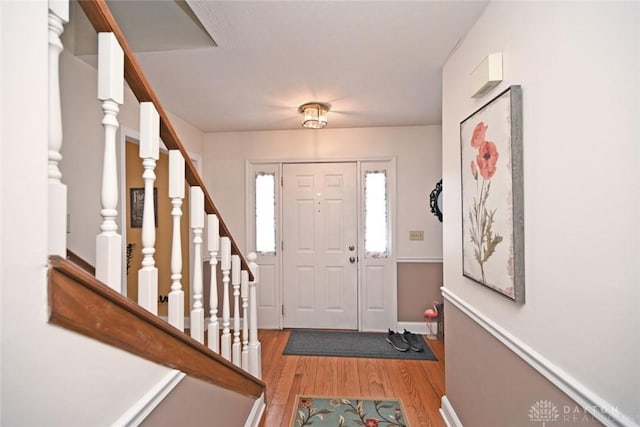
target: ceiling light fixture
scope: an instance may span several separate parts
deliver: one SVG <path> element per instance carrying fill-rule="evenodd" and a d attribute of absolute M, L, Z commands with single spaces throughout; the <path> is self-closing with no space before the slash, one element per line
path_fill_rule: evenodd
<path fill-rule="evenodd" d="M 304 119 L 301 125 L 306 128 L 320 129 L 327 125 L 327 114 L 330 109 L 330 105 L 329 104 L 313 102 L 304 104 L 299 107 L 298 110 L 303 115 Z"/>

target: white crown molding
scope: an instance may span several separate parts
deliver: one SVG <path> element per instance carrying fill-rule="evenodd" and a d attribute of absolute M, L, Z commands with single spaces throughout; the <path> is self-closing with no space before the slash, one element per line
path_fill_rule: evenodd
<path fill-rule="evenodd" d="M 447 397 L 443 394 L 441 401 L 441 407 L 439 411 L 440 414 L 447 427 L 464 427 L 457 415 L 453 407 Z"/>
<path fill-rule="evenodd" d="M 445 299 L 454 305 L 480 326 L 495 337 L 568 396 L 575 401 L 594 417 L 605 425 L 611 425 L 627 427 L 640 427 L 633 419 L 621 412 L 614 406 L 559 367 L 554 364 L 522 341 L 507 331 L 448 288 L 442 286 L 441 290 Z"/>
<path fill-rule="evenodd" d="M 140 399 L 133 405 L 118 419 L 111 425 L 119 427 L 138 426 L 163 400 L 177 385 L 186 375 L 178 370 L 171 370 L 154 386 Z"/>
<path fill-rule="evenodd" d="M 439 257 L 397 257 L 396 259 L 397 263 L 441 263 L 443 262 L 443 258 Z"/>

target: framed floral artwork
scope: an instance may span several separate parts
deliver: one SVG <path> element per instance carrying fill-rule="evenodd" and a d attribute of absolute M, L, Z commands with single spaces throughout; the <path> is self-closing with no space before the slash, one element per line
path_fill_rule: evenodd
<path fill-rule="evenodd" d="M 508 298 L 519 303 L 524 303 L 524 230 L 522 124 L 522 92 L 520 86 L 511 86 L 460 123 L 461 146 L 463 275 L 498 292 Z"/>

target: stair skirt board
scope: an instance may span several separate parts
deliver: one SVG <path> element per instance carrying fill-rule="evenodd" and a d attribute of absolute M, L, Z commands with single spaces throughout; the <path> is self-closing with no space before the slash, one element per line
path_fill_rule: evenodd
<path fill-rule="evenodd" d="M 113 423 L 113 426 L 138 426 L 163 400 L 182 380 L 187 375 L 178 370 L 171 370 L 169 373 L 146 393 L 143 397 L 130 407 L 118 420 Z"/>
<path fill-rule="evenodd" d="M 117 420 L 111 425 L 115 427 L 130 427 L 137 426 L 142 423 L 182 380 L 187 375 L 177 370 L 172 370 L 160 381 L 153 387 L 139 400 L 133 405 Z M 245 427 L 258 427 L 266 407 L 264 393 L 260 397 L 255 400 L 247 419 L 245 423 Z"/>
<path fill-rule="evenodd" d="M 262 418 L 262 416 L 266 407 L 265 398 L 263 393 L 259 398 L 255 400 L 251 410 L 244 427 L 258 427 Z"/>
<path fill-rule="evenodd" d="M 445 394 L 441 400 L 441 407 L 439 411 L 441 416 L 447 427 L 464 427 L 457 415 L 453 407 Z"/>

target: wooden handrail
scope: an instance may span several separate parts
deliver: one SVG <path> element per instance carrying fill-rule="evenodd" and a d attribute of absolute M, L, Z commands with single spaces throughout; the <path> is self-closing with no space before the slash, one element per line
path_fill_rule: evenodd
<path fill-rule="evenodd" d="M 247 372 L 239 368 L 198 342 L 118 293 L 72 262 L 57 256 L 51 256 L 48 277 L 48 289 L 50 311 L 49 322 L 69 329 L 162 365 L 179 370 L 189 375 L 247 396 L 257 398 L 264 394 L 265 384 Z"/>
<path fill-rule="evenodd" d="M 192 186 L 198 186 L 202 188 L 205 198 L 205 211 L 209 214 L 217 214 L 219 219 L 221 236 L 229 237 L 232 245 L 232 253 L 239 255 L 242 263 L 242 268 L 249 272 L 250 280 L 255 280 L 244 256 L 232 236 L 196 168 L 179 138 L 158 98 L 153 90 L 126 39 L 119 27 L 105 0 L 79 0 L 79 3 L 88 19 L 97 32 L 113 32 L 124 52 L 124 71 L 125 79 L 139 102 L 152 102 L 160 117 L 160 135 L 167 148 L 180 150 L 185 160 L 185 174 L 187 182 Z"/>
<path fill-rule="evenodd" d="M 83 258 L 78 255 L 70 249 L 67 249 L 67 259 L 72 262 L 76 264 L 82 268 L 86 271 L 95 276 L 95 267 Z"/>

